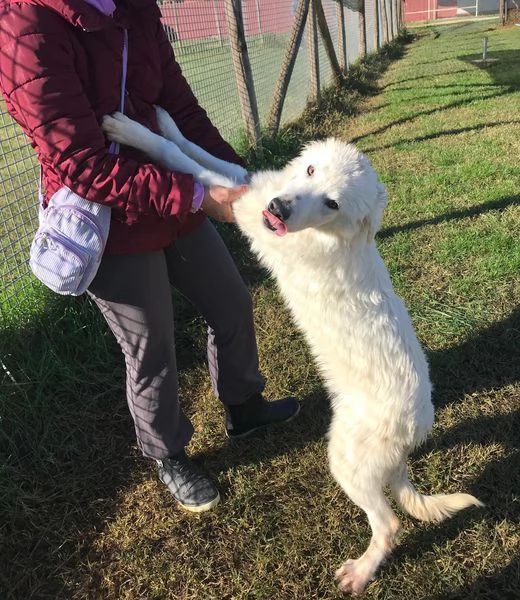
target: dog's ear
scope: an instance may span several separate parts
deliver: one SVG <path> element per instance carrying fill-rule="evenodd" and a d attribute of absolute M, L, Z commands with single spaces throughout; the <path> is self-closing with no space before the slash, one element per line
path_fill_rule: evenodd
<path fill-rule="evenodd" d="M 370 244 L 374 240 L 377 229 L 373 225 L 373 219 L 371 216 L 367 216 L 362 219 L 360 228 L 362 233 L 366 236 L 367 242 Z"/>
<path fill-rule="evenodd" d="M 378 182 L 377 187 L 377 195 L 372 214 L 364 217 L 361 222 L 361 231 L 366 235 L 368 244 L 374 240 L 375 236 L 381 225 L 382 215 L 387 203 L 387 193 L 384 185 Z"/>
<path fill-rule="evenodd" d="M 385 208 L 387 204 L 388 198 L 385 186 L 381 183 L 377 183 L 377 196 L 379 207 L 380 212 L 382 215 L 382 213 Z"/>

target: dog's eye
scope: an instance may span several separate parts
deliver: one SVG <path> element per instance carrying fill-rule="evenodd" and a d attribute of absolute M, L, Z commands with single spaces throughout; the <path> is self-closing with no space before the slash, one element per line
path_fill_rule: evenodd
<path fill-rule="evenodd" d="M 310 178 L 313 174 L 315 169 L 314 170 L 314 166 L 310 165 L 309 165 L 307 169 L 307 174 Z"/>
<path fill-rule="evenodd" d="M 329 198 L 328 197 L 325 201 L 325 205 L 329 208 L 333 210 L 337 210 L 339 209 L 339 205 L 336 201 Z"/>

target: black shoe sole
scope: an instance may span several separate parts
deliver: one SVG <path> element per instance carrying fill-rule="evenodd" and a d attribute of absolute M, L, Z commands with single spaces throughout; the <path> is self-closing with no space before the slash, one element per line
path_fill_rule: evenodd
<path fill-rule="evenodd" d="M 301 409 L 300 403 L 296 412 L 285 420 L 273 422 L 268 423 L 254 427 L 246 431 L 239 434 L 233 434 L 231 430 L 225 428 L 226 436 L 230 439 L 241 439 L 245 438 L 249 436 L 255 432 L 266 428 L 283 424 L 291 421 L 298 416 Z"/>

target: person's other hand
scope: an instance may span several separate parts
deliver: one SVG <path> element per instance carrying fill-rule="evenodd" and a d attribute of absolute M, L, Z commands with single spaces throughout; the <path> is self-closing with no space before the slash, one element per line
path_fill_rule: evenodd
<path fill-rule="evenodd" d="M 233 188 L 229 188 L 221 186 L 210 186 L 205 188 L 204 198 L 201 205 L 201 209 L 209 216 L 221 222 L 234 222 L 235 220 L 232 205 L 237 199 L 247 191 L 248 185 L 242 185 Z"/>

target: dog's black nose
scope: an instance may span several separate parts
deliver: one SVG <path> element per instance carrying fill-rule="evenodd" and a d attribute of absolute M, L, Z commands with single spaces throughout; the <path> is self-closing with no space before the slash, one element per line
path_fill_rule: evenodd
<path fill-rule="evenodd" d="M 290 215 L 290 208 L 288 202 L 276 197 L 270 201 L 268 206 L 268 210 L 282 221 L 284 221 L 288 219 Z"/>

